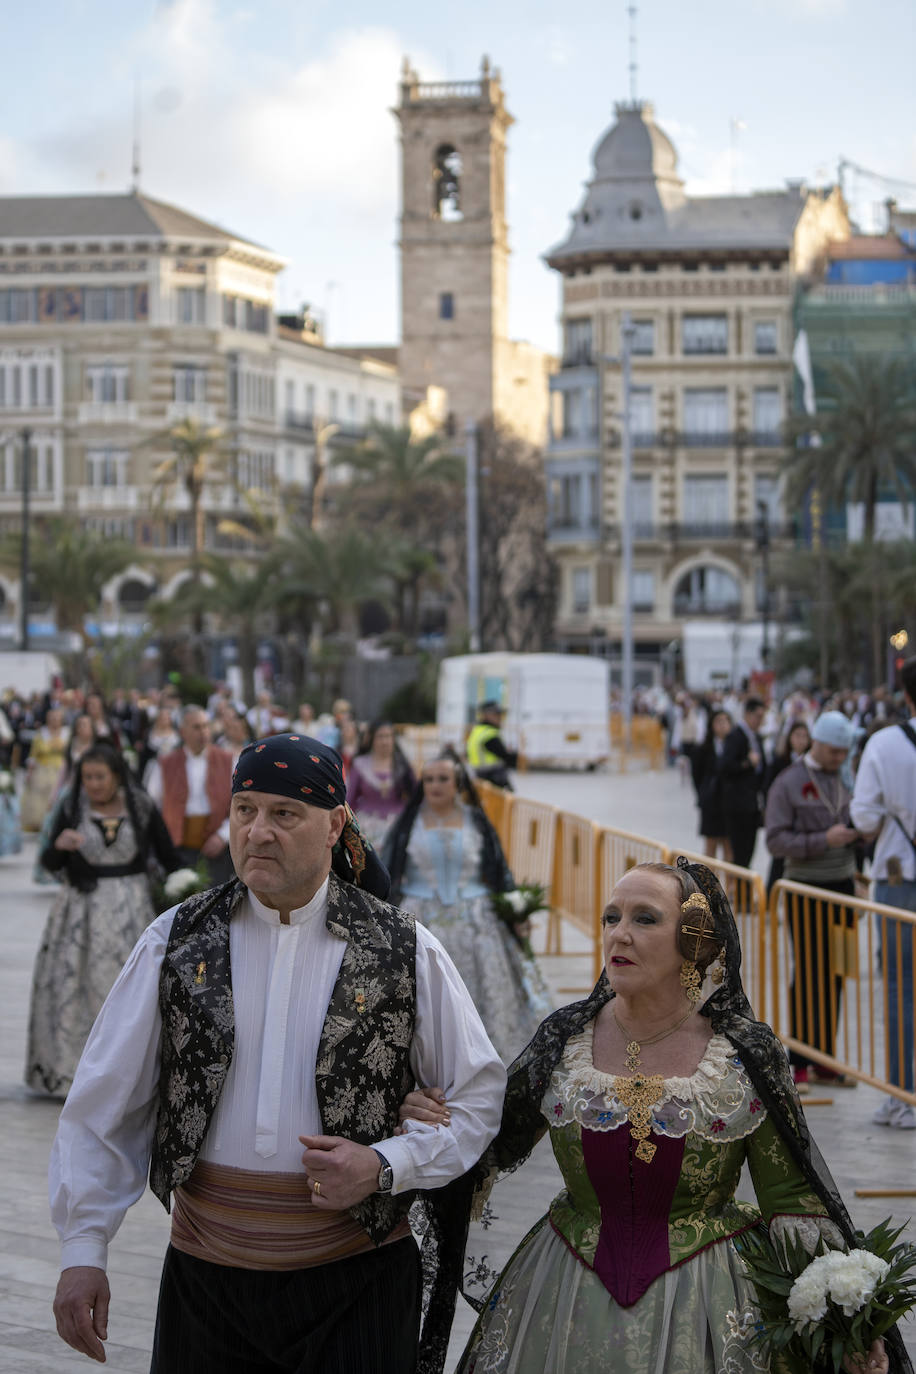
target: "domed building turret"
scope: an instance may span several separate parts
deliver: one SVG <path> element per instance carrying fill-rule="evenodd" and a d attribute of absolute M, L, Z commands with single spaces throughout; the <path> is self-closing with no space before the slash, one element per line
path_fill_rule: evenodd
<path fill-rule="evenodd" d="M 798 279 L 814 269 L 828 242 L 849 235 L 845 206 L 838 190 L 812 191 L 797 182 L 771 192 L 690 197 L 679 174 L 677 150 L 645 101 L 616 105 L 614 122 L 593 148 L 593 173 L 565 237 L 545 257 L 563 277 L 563 366 L 550 385 L 555 394 L 553 431 L 546 457 L 550 542 L 562 569 L 557 647 L 620 657 L 626 598 L 632 610 L 637 665 L 644 659 L 645 675 L 677 671 L 670 646 L 683 640 L 685 622 L 719 620 L 730 634 L 736 622 L 758 627 L 763 600 L 753 526 L 764 510 L 774 541 L 788 525 L 779 500 L 781 429 L 791 396 L 792 300 Z M 629 399 L 634 478 L 626 498 L 622 470 L 622 415 L 626 407 L 619 364 L 626 316 L 631 323 L 632 387 Z M 628 589 L 620 573 L 621 531 L 625 521 L 634 533 L 633 579 Z M 760 666 L 762 645 L 757 643 L 750 660 Z M 726 677 L 735 656 L 728 647 Z"/>

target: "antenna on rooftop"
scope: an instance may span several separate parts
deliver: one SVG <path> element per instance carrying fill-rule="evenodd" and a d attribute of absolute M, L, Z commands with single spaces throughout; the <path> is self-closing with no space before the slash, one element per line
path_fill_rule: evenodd
<path fill-rule="evenodd" d="M 637 104 L 638 53 L 637 48 L 637 29 L 636 25 L 638 12 L 638 6 L 634 3 L 630 3 L 627 8 L 629 19 L 629 90 L 631 104 Z"/>
<path fill-rule="evenodd" d="M 138 193 L 140 189 L 141 161 L 140 118 L 140 82 L 139 75 L 135 75 L 134 86 L 133 131 L 132 162 L 131 174 L 132 178 L 131 189 L 133 193 Z"/>

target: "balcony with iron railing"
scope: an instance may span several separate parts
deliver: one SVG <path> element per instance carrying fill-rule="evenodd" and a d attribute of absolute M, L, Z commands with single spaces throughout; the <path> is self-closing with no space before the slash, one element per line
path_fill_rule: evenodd
<path fill-rule="evenodd" d="M 680 543 L 699 542 L 744 542 L 756 540 L 755 523 L 748 521 L 684 521 L 678 522 L 637 520 L 632 525 L 633 536 L 636 542 L 660 542 L 675 545 Z M 795 542 L 799 536 L 795 521 L 783 522 L 773 521 L 767 526 L 770 541 Z M 621 536 L 621 525 L 607 526 L 606 535 L 609 541 L 618 542 Z"/>
<path fill-rule="evenodd" d="M 81 424 L 136 424 L 138 417 L 138 407 L 136 402 L 124 400 L 120 401 L 87 401 L 79 403 L 76 421 Z"/>
<path fill-rule="evenodd" d="M 600 519 L 596 516 L 575 522 L 561 516 L 554 520 L 548 518 L 547 541 L 549 545 L 592 544 L 600 543 L 601 535 Z"/>
<path fill-rule="evenodd" d="M 713 616 L 728 619 L 737 619 L 741 613 L 740 601 L 722 599 L 711 596 L 698 596 L 676 595 L 673 601 L 673 610 L 676 618 L 687 618 Z"/>

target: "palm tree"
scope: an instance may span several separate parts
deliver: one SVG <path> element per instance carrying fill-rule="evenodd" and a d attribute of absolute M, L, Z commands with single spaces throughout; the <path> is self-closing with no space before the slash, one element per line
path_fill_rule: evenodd
<path fill-rule="evenodd" d="M 198 616 L 208 613 L 218 618 L 237 639 L 239 663 L 243 681 L 243 699 L 250 702 L 255 700 L 254 670 L 256 666 L 258 641 L 268 628 L 268 621 L 281 593 L 279 562 L 277 558 L 265 558 L 253 566 L 214 555 L 203 555 L 200 562 L 200 580 L 186 581 L 171 600 L 157 603 L 153 610 L 156 619 L 161 625 L 183 614 Z"/>
<path fill-rule="evenodd" d="M 335 465 L 348 468 L 353 480 L 347 497 L 355 496 L 375 525 L 384 524 L 414 538 L 419 525 L 426 524 L 428 502 L 449 485 L 463 481 L 464 460 L 448 450 L 448 440 L 438 433 L 416 440 L 408 427 L 373 425 L 366 440 L 362 444 L 341 450 L 333 456 Z"/>
<path fill-rule="evenodd" d="M 912 365 L 904 360 L 876 355 L 860 355 L 826 369 L 826 382 L 818 399 L 825 404 L 815 418 L 796 416 L 787 427 L 787 438 L 792 445 L 784 458 L 787 507 L 801 506 L 816 485 L 824 502 L 841 505 L 852 502 L 864 504 L 864 537 L 868 543 L 874 538 L 876 505 L 883 490 L 891 490 L 905 507 L 916 493 L 916 389 Z M 818 446 L 796 447 L 793 443 L 815 430 L 821 440 Z"/>
<path fill-rule="evenodd" d="M 872 613 L 872 676 L 876 683 L 882 675 L 881 590 L 883 560 L 875 556 L 875 513 L 881 493 L 890 490 L 906 509 L 916 493 L 916 393 L 912 365 L 902 359 L 863 354 L 827 369 L 819 400 L 823 405 L 814 419 L 798 415 L 785 427 L 789 448 L 784 459 L 786 506 L 790 509 L 802 507 L 816 490 L 822 506 L 861 503 L 864 508 L 864 541 L 871 577 Z M 820 441 L 799 447 L 814 432 Z"/>
<path fill-rule="evenodd" d="M 41 522 L 39 538 L 31 541 L 30 563 L 34 589 L 54 606 L 58 630 L 81 633 L 85 616 L 97 609 L 105 584 L 132 563 L 137 553 L 128 541 L 108 539 L 72 518 L 58 517 Z M 6 541 L 0 559 L 7 567 L 19 567 L 21 536 L 16 533 Z"/>
<path fill-rule="evenodd" d="M 390 600 L 391 559 L 377 539 L 352 527 L 345 527 L 326 535 L 310 529 L 296 528 L 277 547 L 277 560 L 283 571 L 283 596 L 307 602 L 317 612 L 323 631 L 340 633 L 354 640 L 358 634 L 358 606 L 369 599 Z"/>
<path fill-rule="evenodd" d="M 228 479 L 228 452 L 222 447 L 224 436 L 220 429 L 206 426 L 193 418 L 186 418 L 165 431 L 155 434 L 145 441 L 144 446 L 160 448 L 167 444 L 171 449 L 169 456 L 160 462 L 152 474 L 154 497 L 158 505 L 165 505 L 176 489 L 187 493 L 191 516 L 191 559 L 195 580 L 199 581 L 199 566 L 205 543 L 203 496 L 208 486 L 223 483 Z"/>

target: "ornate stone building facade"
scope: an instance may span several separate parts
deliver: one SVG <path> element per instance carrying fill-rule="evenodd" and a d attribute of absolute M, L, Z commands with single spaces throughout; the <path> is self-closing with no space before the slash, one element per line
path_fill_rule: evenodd
<path fill-rule="evenodd" d="M 635 533 L 632 597 L 636 654 L 656 663 L 679 634 L 683 619 L 697 616 L 736 621 L 757 619 L 763 589 L 753 523 L 763 505 L 776 538 L 786 525 L 779 484 L 781 429 L 792 389 L 792 305 L 798 284 L 817 269 L 828 242 L 849 236 L 845 206 L 837 190 L 812 191 L 791 182 L 784 191 L 701 198 L 687 196 L 678 173 L 676 148 L 655 122 L 650 104 L 618 105 L 615 123 L 594 149 L 594 174 L 565 238 L 545 256 L 563 278 L 563 350 L 561 370 L 553 380 L 560 414 L 547 450 L 550 543 L 562 566 L 561 606 L 557 627 L 559 646 L 618 655 L 624 598 L 619 568 L 621 522 L 627 517 Z M 633 323 L 631 420 L 634 476 L 632 509 L 624 513 L 621 474 L 621 327 L 627 311 Z"/>
<path fill-rule="evenodd" d="M 424 83 L 405 60 L 396 115 L 400 123 L 402 155 L 400 251 L 401 255 L 401 341 L 399 363 L 405 394 L 421 396 L 434 384 L 447 390 L 453 427 L 495 416 L 532 443 L 543 444 L 547 431 L 548 381 L 555 360 L 528 344 L 508 338 L 508 279 L 509 247 L 505 197 L 506 136 L 513 119 L 506 108 L 500 76 L 484 58 L 479 79 L 465 82 Z"/>
<path fill-rule="evenodd" d="M 31 432 L 31 507 L 33 515 L 73 513 L 105 534 L 128 539 L 137 546 L 136 565 L 110 585 L 98 619 L 111 630 L 141 624 L 145 602 L 155 591 L 166 595 L 186 575 L 191 536 L 188 496 L 178 489 L 156 496 L 154 473 L 168 452 L 167 429 L 186 417 L 221 430 L 228 457 L 223 480 L 210 483 L 204 495 L 206 547 L 229 549 L 219 522 L 246 519 L 245 492 L 257 491 L 262 509 L 296 508 L 296 491 L 307 500 L 316 442 L 350 443 L 364 435 L 367 422 L 401 423 L 400 387 L 395 365 L 362 361 L 325 348 L 303 320 L 275 318 L 276 279 L 285 262 L 274 253 L 170 205 L 137 192 L 117 195 L 0 198 L 0 526 L 13 531 L 21 526 L 23 428 Z M 12 636 L 19 603 L 18 579 L 0 577 L 0 642 Z M 52 622 L 53 607 L 41 619 Z"/>

